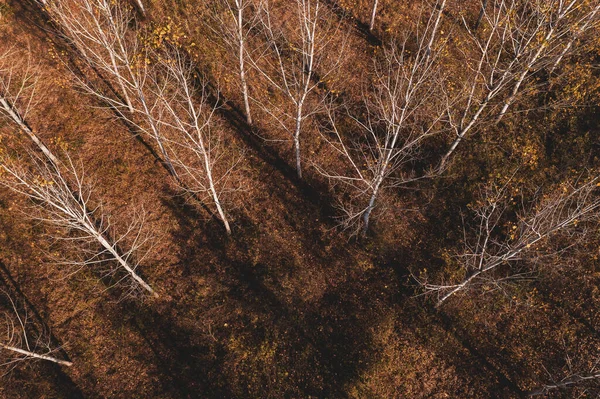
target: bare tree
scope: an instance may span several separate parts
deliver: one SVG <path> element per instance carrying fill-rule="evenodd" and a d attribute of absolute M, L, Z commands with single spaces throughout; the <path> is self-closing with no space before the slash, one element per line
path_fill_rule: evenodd
<path fill-rule="evenodd" d="M 212 24 L 208 25 L 219 34 L 227 45 L 236 53 L 239 81 L 243 97 L 247 123 L 252 125 L 252 115 L 250 105 L 250 98 L 247 79 L 247 69 L 246 62 L 248 58 L 248 42 L 251 31 L 258 25 L 259 19 L 259 15 L 258 11 L 262 8 L 260 1 L 250 0 L 218 0 L 212 14 L 214 21 L 217 25 Z"/>
<path fill-rule="evenodd" d="M 155 112 L 156 102 L 148 96 L 146 86 L 147 80 L 156 79 L 147 47 L 141 41 L 136 32 L 131 32 L 129 28 L 135 21 L 135 16 L 131 9 L 121 2 L 108 0 L 54 0 L 45 2 L 45 9 L 61 29 L 59 34 L 77 50 L 82 61 L 90 68 L 96 71 L 115 91 L 103 90 L 91 81 L 74 72 L 73 77 L 82 89 L 117 111 L 119 116 L 155 141 L 171 175 L 178 177 L 168 153 L 161 139 L 160 125 L 156 118 Z"/>
<path fill-rule="evenodd" d="M 33 152 L 28 152 L 29 163 L 21 159 L 15 159 L 9 154 L 4 154 L 1 159 L 0 168 L 3 174 L 0 184 L 31 200 L 34 212 L 32 216 L 44 222 L 63 229 L 69 233 L 63 240 L 80 243 L 81 255 L 87 255 L 84 261 L 71 261 L 72 264 L 80 266 L 91 266 L 112 261 L 133 280 L 133 288 L 140 287 L 155 297 L 159 296 L 138 274 L 136 270 L 145 257 L 137 252 L 147 243 L 149 237 L 143 233 L 142 224 L 133 222 L 125 232 L 119 235 L 114 227 L 110 217 L 104 212 L 101 204 L 92 205 L 92 187 L 88 184 L 84 172 L 74 164 L 69 157 L 59 166 L 46 162 Z"/>
<path fill-rule="evenodd" d="M 289 100 L 290 104 L 279 104 L 277 99 L 270 98 L 257 100 L 262 109 L 273 118 L 276 122 L 292 139 L 298 177 L 302 178 L 301 145 L 301 136 L 304 120 L 321 111 L 325 95 L 315 93 L 320 83 L 328 79 L 337 69 L 342 59 L 343 47 L 333 48 L 334 41 L 339 40 L 340 24 L 325 8 L 318 0 L 294 0 L 295 18 L 291 18 L 282 24 L 276 24 L 269 2 L 264 0 L 261 15 L 261 20 L 267 43 L 266 51 L 262 56 L 253 58 L 251 61 L 256 70 L 266 79 L 270 86 Z M 309 96 L 315 92 L 313 104 L 309 104 Z M 291 113 L 287 110 L 291 104 Z"/>
<path fill-rule="evenodd" d="M 454 295 L 482 282 L 492 285 L 496 285 L 508 279 L 515 279 L 519 275 L 511 274 L 506 277 L 496 277 L 493 272 L 503 267 L 525 262 L 535 264 L 541 256 L 548 257 L 556 253 L 543 254 L 538 247 L 559 234 L 569 235 L 567 246 L 572 245 L 575 238 L 586 233 L 586 222 L 598 220 L 600 208 L 600 200 L 597 196 L 597 187 L 600 177 L 596 177 L 577 186 L 565 184 L 559 192 L 553 195 L 539 195 L 536 204 L 529 209 L 522 208 L 516 215 L 516 220 L 508 232 L 503 231 L 503 225 L 506 221 L 507 205 L 507 185 L 500 187 L 487 187 L 484 191 L 482 198 L 474 209 L 477 222 L 474 228 L 465 231 L 464 250 L 457 255 L 464 276 L 456 281 L 438 284 L 421 283 L 427 293 L 434 293 L 438 295 L 437 307 L 441 305 Z"/>
<path fill-rule="evenodd" d="M 17 52 L 9 50 L 0 55 L 0 116 L 8 117 L 11 122 L 17 125 L 20 131 L 24 133 L 51 162 L 58 164 L 58 160 L 34 132 L 25 119 L 35 98 L 35 84 L 37 81 L 37 75 L 33 73 L 33 69 L 29 57 L 25 63 Z M 21 103 L 20 110 L 16 105 Z"/>
<path fill-rule="evenodd" d="M 181 51 L 173 46 L 155 49 L 150 45 L 144 45 L 144 40 L 128 28 L 135 19 L 130 9 L 108 0 L 83 0 L 74 5 L 70 0 L 56 0 L 46 7 L 63 28 L 63 36 L 76 47 L 84 60 L 90 67 L 98 70 L 120 89 L 118 96 L 103 91 L 89 81 L 77 75 L 75 77 L 82 88 L 119 112 L 120 117 L 154 139 L 172 175 L 182 189 L 190 193 L 208 193 L 228 233 L 231 229 L 220 196 L 229 190 L 230 169 L 225 170 L 221 176 L 214 177 L 216 163 L 223 162 L 221 155 L 215 155 L 222 147 L 217 144 L 216 135 L 211 135 L 211 123 L 215 108 L 208 105 L 206 86 L 198 87 L 194 65 Z M 193 159 L 200 160 L 202 167 L 195 164 Z M 238 162 L 236 158 L 231 165 L 231 169 Z"/>
<path fill-rule="evenodd" d="M 159 119 L 162 130 L 161 140 L 165 142 L 174 164 L 186 184 L 185 191 L 196 194 L 207 194 L 213 204 L 228 234 L 231 234 L 229 222 L 222 204 L 221 196 L 238 189 L 229 183 L 241 157 L 234 157 L 227 153 L 219 129 L 214 129 L 213 124 L 214 114 L 217 107 L 208 103 L 207 82 L 197 75 L 193 63 L 179 51 L 173 49 L 162 57 L 160 62 L 163 72 L 161 81 L 154 81 L 154 94 L 160 101 L 161 115 Z"/>
<path fill-rule="evenodd" d="M 577 25 L 573 26 L 569 33 L 570 35 L 570 40 L 564 45 L 563 49 L 555 59 L 550 70 L 550 74 L 554 72 L 565 56 L 572 52 L 574 43 L 582 37 L 582 36 L 593 28 L 597 28 L 600 21 L 599 16 L 600 8 L 600 4 L 598 4 L 587 13 L 584 13 L 582 17 L 577 21 Z"/>
<path fill-rule="evenodd" d="M 351 190 L 350 199 L 341 205 L 344 215 L 344 225 L 356 233 L 362 230 L 363 235 L 367 233 L 371 216 L 383 189 L 402 186 L 427 176 L 413 173 L 410 164 L 414 162 L 425 139 L 439 132 L 440 122 L 444 115 L 444 108 L 439 100 L 444 96 L 439 90 L 442 86 L 438 60 L 439 51 L 434 46 L 441 9 L 431 14 L 423 31 L 417 33 L 416 50 L 410 52 L 407 46 L 414 44 L 407 38 L 398 47 L 392 46 L 384 49 L 382 58 L 374 62 L 373 93 L 363 93 L 365 117 L 349 116 L 361 133 L 349 135 L 344 133 L 340 127 L 334 112 L 330 109 L 328 114 L 332 133 L 324 136 L 331 148 L 345 161 L 346 169 L 334 172 L 317 165 L 317 169 L 334 184 L 341 183 Z"/>
<path fill-rule="evenodd" d="M 35 96 L 34 85 L 36 78 L 26 70 L 25 76 L 17 76 L 14 70 L 4 66 L 0 70 L 0 115 L 8 116 L 9 121 L 29 138 L 43 154 L 44 158 L 28 150 L 28 157 L 31 161 L 31 170 L 14 160 L 10 151 L 4 151 L 1 155 L 0 170 L 5 172 L 0 184 L 24 195 L 34 201 L 38 201 L 38 209 L 48 212 L 40 218 L 66 229 L 80 232 L 80 241 L 97 241 L 104 249 L 96 252 L 85 264 L 93 264 L 108 254 L 122 266 L 140 286 L 155 296 L 158 295 L 134 272 L 137 265 L 130 262 L 138 247 L 145 243 L 146 238 L 131 228 L 117 240 L 110 240 L 108 233 L 113 231 L 111 221 L 102 213 L 102 206 L 90 208 L 91 198 L 91 189 L 84 180 L 83 172 L 79 172 L 67 155 L 67 163 L 61 162 L 42 142 L 32 130 L 24 117 L 28 112 Z M 135 239 L 129 250 L 119 254 L 118 244 L 129 235 L 134 235 Z M 5 53 L 0 59 L 1 65 L 5 65 L 9 54 Z"/>
<path fill-rule="evenodd" d="M 431 28 L 431 32 L 428 32 L 431 19 L 428 21 L 428 25 L 425 31 L 428 33 L 429 39 L 426 50 L 427 57 L 429 57 L 431 53 L 433 44 L 436 39 L 439 28 L 440 21 L 446 6 L 446 0 L 442 0 L 436 3 L 437 12 L 432 13 L 432 15 L 436 15 L 435 20 Z"/>
<path fill-rule="evenodd" d="M 11 297 L 7 292 L 0 290 L 3 298 L 7 304 L 8 309 L 3 312 L 3 327 L 5 332 L 4 336 L 0 341 L 0 349 L 10 352 L 13 356 L 9 357 L 5 362 L 1 363 L 2 366 L 11 366 L 26 360 L 44 360 L 68 367 L 72 366 L 72 362 L 60 359 L 53 354 L 61 348 L 52 348 L 50 339 L 37 329 L 33 328 L 26 308 L 22 309 Z"/>
<path fill-rule="evenodd" d="M 562 57 L 555 57 L 555 47 L 563 47 L 567 52 L 571 46 L 562 44 L 570 37 L 572 31 L 592 26 L 589 23 L 596 14 L 600 6 L 600 4 L 590 10 L 585 6 L 583 0 L 556 0 L 549 3 L 545 1 L 532 2 L 533 16 L 527 19 L 527 23 L 533 25 L 532 34 L 525 42 L 519 42 L 515 57 L 520 57 L 520 70 L 516 76 L 516 81 L 510 94 L 504 102 L 496 120 L 500 121 L 510 106 L 514 101 L 526 77 L 536 70 L 548 65 L 555 65 Z M 521 46 L 527 48 L 530 42 L 534 44 L 530 50 L 519 51 Z M 543 40 L 539 40 L 540 33 L 543 34 Z"/>
<path fill-rule="evenodd" d="M 467 37 L 475 46 L 465 46 L 465 65 L 468 77 L 457 91 L 467 94 L 464 99 L 448 110 L 450 124 L 456 136 L 440 163 L 440 170 L 444 169 L 449 159 L 466 135 L 482 122 L 490 115 L 494 114 L 497 123 L 501 120 L 522 90 L 526 80 L 545 68 L 559 63 L 572 48 L 572 41 L 584 31 L 591 29 L 597 22 L 599 7 L 580 0 L 496 0 L 482 6 L 482 29 L 470 31 L 467 22 L 463 24 L 469 33 Z M 473 57 L 470 52 L 475 48 L 477 56 Z"/>

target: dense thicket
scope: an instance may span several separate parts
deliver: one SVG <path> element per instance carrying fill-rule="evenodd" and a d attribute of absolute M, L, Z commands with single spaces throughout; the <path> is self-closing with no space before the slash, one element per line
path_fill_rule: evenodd
<path fill-rule="evenodd" d="M 600 394 L 599 269 L 600 174 L 599 143 L 600 3 L 596 0 L 349 1 L 345 0 L 0 0 L 0 306 L 3 323 L 0 350 L 3 366 L 1 397 L 215 397 L 419 398 L 424 397 L 590 397 Z"/>

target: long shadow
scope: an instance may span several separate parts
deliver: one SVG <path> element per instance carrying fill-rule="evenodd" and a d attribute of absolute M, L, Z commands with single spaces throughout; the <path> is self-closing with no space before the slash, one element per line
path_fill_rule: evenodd
<path fill-rule="evenodd" d="M 362 349 L 368 345 L 368 330 L 370 323 L 357 321 L 354 317 L 354 309 L 361 303 L 351 291 L 365 291 L 360 295 L 366 304 L 370 291 L 358 288 L 352 283 L 328 292 L 320 301 L 310 304 L 305 303 L 294 297 L 286 301 L 267 281 L 275 275 L 275 271 L 286 268 L 286 264 L 252 264 L 249 258 L 257 228 L 251 220 L 239 219 L 237 233 L 224 244 L 221 232 L 204 229 L 197 230 L 197 219 L 179 204 L 167 204 L 178 221 L 179 230 L 174 233 L 173 241 L 179 244 L 181 261 L 188 279 L 195 275 L 213 278 L 227 288 L 227 301 L 233 301 L 243 307 L 240 324 L 250 324 L 252 314 L 261 320 L 256 329 L 243 332 L 251 337 L 259 347 L 266 331 L 278 331 L 286 339 L 278 344 L 287 355 L 282 362 L 300 376 L 295 384 L 299 390 L 294 395 L 324 397 L 345 397 L 344 388 L 369 362 L 358 362 L 363 353 Z M 215 256 L 214 266 L 207 267 L 195 252 L 197 248 L 203 248 Z M 326 264 L 327 260 L 318 253 L 316 262 Z M 338 253 L 333 250 L 331 256 L 337 257 Z M 301 362 L 302 366 L 295 367 L 296 362 Z"/>
<path fill-rule="evenodd" d="M 238 134 L 241 139 L 268 165 L 274 168 L 289 182 L 299 189 L 302 195 L 316 205 L 323 220 L 336 213 L 330 205 L 333 201 L 329 197 L 328 189 L 321 183 L 315 180 L 311 181 L 299 179 L 295 170 L 274 150 L 264 145 L 264 141 L 258 137 L 262 134 L 253 127 L 248 125 L 241 109 L 232 102 L 224 98 L 216 86 L 209 84 L 211 94 L 208 99 L 211 104 L 216 107 L 219 114 Z M 79 66 L 76 60 L 82 58 L 77 49 L 61 38 L 61 26 L 56 26 L 43 8 L 35 0 L 31 0 L 21 3 L 15 0 L 11 0 L 14 4 L 24 8 L 18 14 L 22 22 L 26 24 L 30 23 L 39 28 L 40 34 L 55 41 L 69 56 L 67 61 L 71 70 L 94 87 L 95 85 Z M 125 119 L 120 110 L 109 104 L 109 108 L 126 129 L 137 141 L 141 143 L 157 162 L 185 189 L 186 185 L 171 170 L 166 162 L 154 149 L 150 144 L 145 141 L 136 127 Z M 113 97 L 120 98 L 120 94 L 104 76 L 100 71 L 92 67 L 92 72 Z M 206 204 L 199 200 L 198 196 L 192 193 L 191 195 L 211 216 L 216 217 Z M 198 70 L 198 77 L 206 75 L 205 71 Z M 287 188 L 282 185 L 279 192 L 287 192 Z M 151 22 L 151 18 L 149 15 L 146 19 Z M 185 49 L 179 49 L 186 53 Z"/>
<path fill-rule="evenodd" d="M 379 255 L 379 267 L 392 269 L 396 277 L 399 289 L 394 302 L 399 306 L 404 307 L 417 306 L 418 312 L 422 312 L 427 320 L 436 324 L 450 337 L 469 353 L 471 357 L 449 356 L 448 360 L 454 364 L 458 372 L 470 378 L 484 373 L 489 376 L 481 378 L 491 383 L 485 383 L 485 388 L 499 397 L 526 397 L 525 392 L 520 389 L 517 383 L 491 362 L 504 362 L 499 357 L 483 353 L 477 347 L 467 330 L 461 327 L 461 322 L 444 311 L 433 307 L 431 302 L 415 297 L 423 292 L 411 276 L 411 272 L 416 272 L 425 265 L 430 269 L 435 269 L 443 266 L 443 261 L 434 255 L 439 249 L 440 239 L 447 240 L 453 237 L 444 237 L 447 231 L 445 225 L 457 225 L 461 222 L 451 217 L 447 220 L 439 220 L 439 213 L 434 212 L 438 204 L 433 203 L 424 210 L 425 221 L 419 224 L 416 236 L 421 237 L 431 237 L 431 239 L 417 246 L 392 248 Z M 430 346 L 426 339 L 423 344 Z"/>
<path fill-rule="evenodd" d="M 465 330 L 459 327 L 459 323 L 442 310 L 436 314 L 436 318 L 441 326 L 458 342 L 471 354 L 471 358 L 462 360 L 454 359 L 458 366 L 471 375 L 475 375 L 483 370 L 495 377 L 497 384 L 493 391 L 499 395 L 502 392 L 515 395 L 520 398 L 526 397 L 526 393 L 508 376 L 497 367 L 491 363 L 487 356 L 479 351 L 469 340 L 469 333 Z M 494 378 L 488 378 L 487 381 L 494 381 Z M 469 360 L 467 365 L 464 360 Z M 490 384 L 489 387 L 494 386 Z"/>
<path fill-rule="evenodd" d="M 335 0 L 325 0 L 324 3 L 328 5 L 333 12 L 337 15 L 340 20 L 344 20 L 349 21 L 359 35 L 365 39 L 370 45 L 378 47 L 382 45 L 382 39 L 369 30 L 369 25 L 365 23 L 355 16 L 350 13 Z"/>
<path fill-rule="evenodd" d="M 210 84 L 211 94 L 208 100 L 217 107 L 219 114 L 229 124 L 248 147 L 266 164 L 278 172 L 283 179 L 275 177 L 271 179 L 279 186 L 277 193 L 283 193 L 289 191 L 289 187 L 287 183 L 291 183 L 300 193 L 304 199 L 308 200 L 315 207 L 320 216 L 326 219 L 334 215 L 335 211 L 331 205 L 333 201 L 326 186 L 314 179 L 306 178 L 302 179 L 298 178 L 296 170 L 272 148 L 266 145 L 262 137 L 266 135 L 256 127 L 248 124 L 242 110 L 235 104 L 223 96 L 214 85 Z"/>
<path fill-rule="evenodd" d="M 125 321 L 117 315 L 112 322 L 119 324 L 124 322 L 131 326 L 146 342 L 154 357 L 154 361 L 147 359 L 155 364 L 160 373 L 160 383 L 163 390 L 180 398 L 229 398 L 233 397 L 226 382 L 219 378 L 222 368 L 223 350 L 221 345 L 212 345 L 208 342 L 202 342 L 200 329 L 186 328 L 179 325 L 175 317 L 177 313 L 176 304 L 160 313 L 146 306 L 133 306 L 125 303 L 121 308 L 123 313 L 128 316 Z"/>
<path fill-rule="evenodd" d="M 548 285 L 544 284 L 536 284 L 536 288 L 545 301 L 551 304 L 556 309 L 561 309 L 575 321 L 585 327 L 590 334 L 596 339 L 600 339 L 600 332 L 588 319 L 583 312 L 586 310 L 593 314 L 595 313 L 593 309 L 586 309 L 589 305 L 589 303 L 583 303 L 582 308 L 574 306 L 568 301 L 560 301 L 554 293 L 560 291 L 549 289 Z"/>
<path fill-rule="evenodd" d="M 295 169 L 272 148 L 266 145 L 262 138 L 267 136 L 256 126 L 248 125 L 245 115 L 240 106 L 226 97 L 214 83 L 217 79 L 198 64 L 195 68 L 195 84 L 199 87 L 206 85 L 208 94 L 206 100 L 211 106 L 215 108 L 218 115 L 229 124 L 246 145 L 267 165 L 275 170 L 284 178 L 284 182 L 288 182 L 298 189 L 304 198 L 314 205 L 322 218 L 327 219 L 336 213 L 331 205 L 333 202 L 327 186 L 315 179 L 299 178 Z M 289 187 L 285 187 L 279 179 L 270 179 L 277 182 L 279 186 L 279 193 L 289 192 Z M 185 55 L 188 60 L 194 59 L 185 48 L 177 46 L 177 50 Z M 167 42 L 164 44 L 168 50 L 176 45 Z M 204 77 L 208 82 L 203 81 Z"/>

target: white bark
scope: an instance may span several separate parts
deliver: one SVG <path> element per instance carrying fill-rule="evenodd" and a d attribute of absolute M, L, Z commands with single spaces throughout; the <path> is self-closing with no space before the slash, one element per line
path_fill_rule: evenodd
<path fill-rule="evenodd" d="M 160 121 L 164 132 L 162 140 L 169 145 L 169 150 L 175 166 L 186 183 L 186 190 L 198 194 L 207 193 L 228 234 L 232 234 L 229 221 L 223 206 L 221 197 L 223 193 L 237 190 L 227 182 L 235 171 L 238 160 L 229 154 L 224 154 L 224 143 L 219 133 L 215 134 L 212 127 L 216 106 L 208 105 L 205 81 L 201 83 L 199 88 L 195 82 L 193 64 L 176 49 L 163 55 L 164 61 L 160 63 L 164 71 L 163 81 L 154 82 L 154 95 L 160 100 L 163 111 Z M 222 165 L 228 161 L 232 163 L 226 167 Z"/>
<path fill-rule="evenodd" d="M 246 112 L 247 122 L 250 126 L 252 123 L 252 118 L 249 101 L 248 87 L 245 74 L 245 63 L 246 41 L 246 37 L 244 29 L 243 16 L 244 7 L 241 3 L 242 0 L 236 0 L 237 14 L 237 26 L 239 53 L 239 69 L 240 79 L 244 101 L 245 110 Z"/>
<path fill-rule="evenodd" d="M 9 116 L 9 117 L 19 128 L 23 132 L 27 135 L 36 146 L 48 159 L 50 161 L 56 165 L 59 165 L 59 160 L 55 157 L 41 140 L 31 129 L 25 122 L 21 116 L 18 112 L 6 98 L 0 96 L 0 109 Z"/>
<path fill-rule="evenodd" d="M 21 132 L 25 134 L 44 155 L 48 160 L 58 166 L 59 161 L 52 153 L 38 136 L 34 132 L 25 120 L 25 116 L 36 97 L 35 88 L 36 79 L 32 72 L 32 67 L 29 63 L 23 64 L 20 60 L 23 55 L 11 52 L 6 52 L 0 55 L 0 115 L 6 116 L 10 121 L 16 125 Z M 16 105 L 18 103 L 26 104 L 22 107 L 23 113 L 20 112 Z"/>
<path fill-rule="evenodd" d="M 39 325 L 37 329 L 32 328 L 26 309 L 21 309 L 6 291 L 0 290 L 1 293 L 7 298 L 10 308 L 5 311 L 3 316 L 5 335 L 0 341 L 0 348 L 15 354 L 21 355 L 17 358 L 11 358 L 7 361 L 2 363 L 3 366 L 13 365 L 22 361 L 34 359 L 49 361 L 64 366 L 70 367 L 74 364 L 72 362 L 60 359 L 52 355 L 58 348 L 53 349 L 50 344 L 50 340 L 41 333 L 36 333 L 33 331 L 44 330 Z"/>
<path fill-rule="evenodd" d="M 302 115 L 303 102 L 299 102 L 297 106 L 295 129 L 293 137 L 294 139 L 294 144 L 296 163 L 296 167 L 298 178 L 302 178 L 301 156 L 300 145 L 300 138 L 302 123 Z"/>
<path fill-rule="evenodd" d="M 217 0 L 217 8 L 213 13 L 211 22 L 207 26 L 217 33 L 236 56 L 236 60 L 238 71 L 239 83 L 243 98 L 246 121 L 251 126 L 253 122 L 250 102 L 250 98 L 246 64 L 249 52 L 248 45 L 248 40 L 252 30 L 258 25 L 258 11 L 261 7 L 261 0 Z"/>
<path fill-rule="evenodd" d="M 8 187 L 46 205 L 49 216 L 48 221 L 68 228 L 77 230 L 101 244 L 134 280 L 147 291 L 156 296 L 155 292 L 134 271 L 135 267 L 127 261 L 127 257 L 118 253 L 116 249 L 116 243 L 110 243 L 104 235 L 110 227 L 102 225 L 105 220 L 103 214 L 97 215 L 99 208 L 92 211 L 89 207 L 90 198 L 88 189 L 82 179 L 81 175 L 74 166 L 70 159 L 67 164 L 60 161 L 41 141 L 26 122 L 22 114 L 26 114 L 33 97 L 33 91 L 26 103 L 25 112 L 21 113 L 12 101 L 19 101 L 19 95 L 23 90 L 27 77 L 18 79 L 14 75 L 11 69 L 7 69 L 4 65 L 8 55 L 4 54 L 0 59 L 0 114 L 6 114 L 14 126 L 27 135 L 44 155 L 43 159 L 32 153 L 29 153 L 34 169 L 33 173 L 8 158 L 1 159 L 0 170 L 4 171 L 9 178 L 0 180 L 0 184 Z M 19 88 L 16 95 L 11 95 L 11 88 L 16 84 Z M 15 81 L 22 82 L 17 85 Z"/>
<path fill-rule="evenodd" d="M 446 0 L 442 0 L 439 4 L 440 5 L 436 5 L 438 10 L 436 19 L 435 20 L 430 36 L 429 41 L 427 45 L 427 53 L 428 57 L 431 53 L 432 49 L 432 47 L 437 36 L 437 32 L 439 27 L 439 24 L 445 8 L 446 2 Z"/>
<path fill-rule="evenodd" d="M 39 354 L 11 346 L 0 343 L 0 348 L 14 352 L 25 356 L 25 358 L 39 359 L 49 361 L 61 365 L 70 367 L 74 364 L 72 362 L 63 360 L 47 355 Z"/>
<path fill-rule="evenodd" d="M 377 10 L 378 4 L 378 0 L 374 0 L 373 3 L 371 14 L 371 16 L 369 26 L 369 31 L 371 31 L 374 29 L 375 21 Z"/>

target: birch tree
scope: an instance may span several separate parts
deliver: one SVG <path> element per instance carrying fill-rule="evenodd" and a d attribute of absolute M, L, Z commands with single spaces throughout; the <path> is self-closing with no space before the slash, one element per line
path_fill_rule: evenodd
<path fill-rule="evenodd" d="M 147 80 L 156 79 L 146 47 L 135 32 L 131 32 L 129 28 L 135 21 L 135 16 L 131 9 L 122 3 L 109 0 L 48 0 L 45 4 L 45 9 L 61 29 L 59 33 L 77 51 L 85 65 L 94 70 L 107 82 L 114 91 L 100 88 L 100 86 L 74 72 L 73 76 L 78 85 L 87 93 L 97 98 L 101 103 L 106 104 L 118 112 L 119 116 L 142 133 L 151 137 L 156 144 L 171 175 L 178 178 L 169 155 L 165 148 L 155 112 L 156 102 L 148 96 L 146 86 Z"/>
<path fill-rule="evenodd" d="M 140 276 L 137 271 L 139 264 L 145 257 L 138 250 L 147 244 L 149 236 L 143 233 L 142 224 L 134 222 L 123 233 L 119 234 L 112 221 L 103 209 L 102 202 L 93 205 L 92 195 L 93 191 L 82 168 L 77 166 L 69 157 L 59 166 L 49 163 L 31 151 L 26 159 L 15 157 L 6 152 L 0 161 L 0 170 L 2 174 L 0 184 L 30 200 L 32 205 L 31 216 L 43 222 L 63 230 L 66 235 L 54 237 L 72 243 L 77 243 L 80 255 L 85 256 L 83 261 L 72 260 L 67 263 L 81 267 L 90 267 L 100 264 L 114 263 L 117 267 L 110 269 L 111 274 L 120 269 L 130 280 L 130 286 L 133 292 L 139 287 L 155 297 L 159 295 Z"/>
<path fill-rule="evenodd" d="M 288 104 L 279 104 L 280 97 L 255 98 L 260 106 L 292 140 L 297 176 L 302 179 L 301 136 L 305 121 L 315 114 L 322 111 L 325 96 L 321 93 L 317 93 L 320 82 L 326 81 L 337 69 L 342 59 L 343 45 L 334 48 L 335 43 L 339 44 L 340 24 L 325 8 L 319 0 L 294 0 L 293 4 L 294 16 L 277 25 L 270 4 L 265 0 L 261 14 L 261 21 L 267 44 L 263 54 L 252 59 L 252 66 L 264 77 L 271 89 L 275 90 L 287 100 Z"/>
<path fill-rule="evenodd" d="M 350 191 L 348 198 L 339 205 L 343 212 L 343 225 L 357 234 L 361 230 L 363 235 L 367 233 L 372 215 L 382 191 L 404 186 L 429 174 L 414 174 L 411 165 L 417 157 L 424 141 L 439 132 L 441 120 L 444 116 L 444 107 L 440 100 L 444 95 L 439 90 L 443 80 L 438 61 L 440 44 L 436 39 L 441 8 L 430 15 L 423 30 L 417 33 L 416 50 L 409 51 L 408 46 L 414 44 L 406 39 L 398 46 L 384 47 L 382 57 L 374 62 L 373 93 L 364 92 L 362 111 L 365 116 L 355 116 L 347 112 L 352 127 L 352 133 L 343 128 L 334 112 L 329 108 L 330 133 L 323 136 L 331 148 L 343 161 L 346 168 L 335 171 L 316 165 L 320 173 L 336 185 L 341 185 Z"/>
<path fill-rule="evenodd" d="M 228 233 L 231 231 L 221 197 L 232 188 L 226 184 L 231 181 L 231 169 L 225 169 L 219 177 L 214 176 L 216 164 L 225 162 L 222 155 L 215 155 L 223 146 L 223 141 L 215 140 L 217 136 L 210 133 L 215 108 L 208 105 L 207 86 L 197 87 L 194 66 L 182 51 L 172 46 L 168 48 L 154 48 L 128 29 L 135 20 L 131 10 L 119 4 L 106 0 L 83 0 L 74 5 L 68 0 L 56 0 L 46 7 L 63 28 L 64 35 L 78 50 L 87 64 L 109 78 L 113 86 L 120 88 L 118 96 L 99 89 L 87 80 L 75 76 L 80 87 L 117 111 L 122 118 L 155 141 L 171 174 L 184 191 L 194 194 L 207 193 Z M 239 158 L 235 157 L 229 167 L 237 164 Z M 200 160 L 200 167 L 195 161 Z"/>
<path fill-rule="evenodd" d="M 247 123 L 252 126 L 252 114 L 250 106 L 250 98 L 247 75 L 248 71 L 247 63 L 249 50 L 249 40 L 251 32 L 259 24 L 259 11 L 262 7 L 260 1 L 248 0 L 217 0 L 212 14 L 216 27 L 211 24 L 209 26 L 218 33 L 225 43 L 236 55 L 236 62 L 238 69 L 239 84 L 242 92 Z"/>
<path fill-rule="evenodd" d="M 194 64 L 182 53 L 173 49 L 161 58 L 160 65 L 163 70 L 161 81 L 153 82 L 154 94 L 160 101 L 161 114 L 159 121 L 163 134 L 161 138 L 166 144 L 174 165 L 184 182 L 186 191 L 208 197 L 212 203 L 228 234 L 232 233 L 223 204 L 222 197 L 240 188 L 231 183 L 241 156 L 227 153 L 221 132 L 213 126 L 215 113 L 217 106 L 208 104 L 208 85 L 206 80 L 196 74 Z"/>
<path fill-rule="evenodd" d="M 523 91 L 524 84 L 542 70 L 549 67 L 554 68 L 572 49 L 572 42 L 583 33 L 597 25 L 599 5 L 583 0 L 496 0 L 482 3 L 480 20 L 482 21 L 480 30 L 469 30 L 468 23 L 463 23 L 468 32 L 467 39 L 473 44 L 464 46 L 465 67 L 467 71 L 467 77 L 462 86 L 454 89 L 459 92 L 467 93 L 461 102 L 448 109 L 450 125 L 455 134 L 455 138 L 440 162 L 440 170 L 444 169 L 449 159 L 465 137 L 484 121 L 492 116 L 497 123 L 503 118 L 509 108 Z"/>
<path fill-rule="evenodd" d="M 68 367 L 72 366 L 72 362 L 58 358 L 55 354 L 61 348 L 53 348 L 51 341 L 39 328 L 34 328 L 28 314 L 27 309 L 19 305 L 7 292 L 0 290 L 1 299 L 0 303 L 4 303 L 6 306 L 2 315 L 2 338 L 0 338 L 0 352 L 5 352 L 6 356 L 2 356 L 6 361 L 0 360 L 0 365 L 10 367 L 27 360 L 42 360 L 47 361 Z"/>
<path fill-rule="evenodd" d="M 586 233 L 586 223 L 598 221 L 600 209 L 600 199 L 597 195 L 597 187 L 600 177 L 596 177 L 588 181 L 572 185 L 564 184 L 557 194 L 540 195 L 528 209 L 524 206 L 517 210 L 515 220 L 507 232 L 503 228 L 507 222 L 508 200 L 507 186 L 486 188 L 479 203 L 473 208 L 476 223 L 464 233 L 464 249 L 456 257 L 461 266 L 462 277 L 444 283 L 432 284 L 422 280 L 421 284 L 427 293 L 432 293 L 438 295 L 437 306 L 441 306 L 454 295 L 466 291 L 480 284 L 497 285 L 507 280 L 519 278 L 519 273 L 513 272 L 504 277 L 494 273 L 504 267 L 515 267 L 525 263 L 533 265 L 544 257 L 550 257 L 558 252 L 543 253 L 540 248 L 544 243 L 560 234 L 565 235 L 566 245 L 556 251 L 560 252 Z"/>
<path fill-rule="evenodd" d="M 0 58 L 0 98 L 0 116 L 8 119 L 12 126 L 29 138 L 43 157 L 28 149 L 26 159 L 21 164 L 22 160 L 5 146 L 0 153 L 0 184 L 35 201 L 35 209 L 40 211 L 40 219 L 70 231 L 78 232 L 79 236 L 75 241 L 90 242 L 101 245 L 102 250 L 93 252 L 92 256 L 83 263 L 87 265 L 92 265 L 107 257 L 116 261 L 131 277 L 140 286 L 151 294 L 157 296 L 153 289 L 135 272 L 137 264 L 132 262 L 136 252 L 148 239 L 141 232 L 141 226 L 132 225 L 125 234 L 114 240 L 110 238 L 114 229 L 111 220 L 103 213 L 101 205 L 92 206 L 92 189 L 87 183 L 83 172 L 77 169 L 68 155 L 66 164 L 56 157 L 34 132 L 24 117 L 28 112 L 36 96 L 34 87 L 35 75 L 25 71 L 24 76 L 18 76 L 15 70 L 7 66 L 8 54 Z M 130 248 L 122 252 L 118 249 L 123 240 L 128 240 L 130 236 L 134 237 Z"/>

